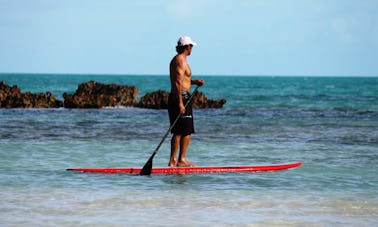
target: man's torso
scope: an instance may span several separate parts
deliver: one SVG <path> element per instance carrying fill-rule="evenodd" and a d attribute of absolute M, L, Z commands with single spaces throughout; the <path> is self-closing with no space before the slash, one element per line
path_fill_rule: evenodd
<path fill-rule="evenodd" d="M 172 87 L 175 82 L 176 84 L 176 80 L 179 80 L 181 86 L 180 89 L 182 91 L 190 91 L 191 81 L 191 70 L 186 60 L 183 56 L 177 55 L 172 59 L 170 66 L 170 76 L 172 85 Z"/>

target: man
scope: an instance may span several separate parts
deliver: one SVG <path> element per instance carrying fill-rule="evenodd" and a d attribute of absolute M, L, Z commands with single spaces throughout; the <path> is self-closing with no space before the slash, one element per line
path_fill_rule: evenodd
<path fill-rule="evenodd" d="M 194 129 L 192 111 L 192 103 L 190 103 L 185 110 L 185 105 L 190 96 L 190 92 L 191 84 L 195 84 L 201 86 L 206 82 L 203 80 L 191 80 L 191 71 L 186 58 L 191 54 L 193 46 L 197 44 L 188 36 L 184 36 L 179 38 L 176 48 L 177 54 L 170 62 L 170 70 L 171 92 L 169 96 L 168 107 L 171 126 L 179 114 L 183 114 L 182 115 L 170 132 L 173 134 L 171 142 L 171 154 L 168 166 L 173 167 L 191 167 L 196 165 L 188 161 L 186 157 L 187 151 L 191 138 L 191 134 L 194 133 Z M 180 149 L 179 155 L 177 156 L 178 149 Z"/>

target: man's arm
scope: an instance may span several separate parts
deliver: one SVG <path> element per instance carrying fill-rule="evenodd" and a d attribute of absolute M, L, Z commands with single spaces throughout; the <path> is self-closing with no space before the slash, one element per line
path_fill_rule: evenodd
<path fill-rule="evenodd" d="M 194 84 L 198 86 L 203 86 L 205 82 L 205 81 L 201 79 L 199 80 L 191 80 L 191 84 Z"/>
<path fill-rule="evenodd" d="M 176 59 L 173 70 L 173 77 L 172 86 L 179 105 L 180 113 L 180 114 L 184 114 L 185 112 L 185 107 L 182 98 L 182 84 L 185 71 L 183 67 L 183 64 L 177 59 Z"/>

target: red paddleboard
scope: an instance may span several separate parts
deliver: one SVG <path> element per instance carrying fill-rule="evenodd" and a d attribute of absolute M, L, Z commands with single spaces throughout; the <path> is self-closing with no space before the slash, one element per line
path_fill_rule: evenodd
<path fill-rule="evenodd" d="M 298 162 L 294 163 L 284 164 L 271 165 L 249 166 L 215 166 L 193 167 L 157 167 L 152 169 L 152 174 L 194 174 L 217 173 L 240 172 L 249 172 L 272 171 L 283 170 L 293 168 L 300 166 L 303 162 Z M 73 171 L 83 172 L 100 173 L 107 173 L 116 174 L 120 173 L 133 174 L 139 174 L 143 168 L 132 168 L 122 167 L 120 168 L 71 168 L 66 170 Z"/>

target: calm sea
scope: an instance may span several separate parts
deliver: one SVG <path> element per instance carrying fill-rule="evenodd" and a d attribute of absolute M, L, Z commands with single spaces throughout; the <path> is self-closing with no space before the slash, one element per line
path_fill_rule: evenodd
<path fill-rule="evenodd" d="M 188 153 L 189 160 L 200 165 L 256 165 L 285 163 L 303 161 L 303 166 L 291 170 L 275 172 L 190 175 L 156 175 L 149 177 L 141 176 L 73 173 L 65 170 L 72 167 L 143 167 L 169 126 L 166 110 L 153 110 L 134 108 L 74 109 L 0 109 L 0 226 L 378 226 L 378 77 L 260 77 L 217 76 L 205 77 L 206 85 L 199 89 L 212 99 L 228 99 L 223 109 L 194 110 L 196 132 L 193 136 Z M 169 76 L 14 74 L 0 74 L 0 79 L 11 85 L 17 85 L 23 92 L 30 91 L 34 93 L 50 91 L 61 99 L 64 92 L 74 93 L 79 83 L 91 80 L 106 83 L 138 86 L 141 98 L 146 92 L 169 89 Z M 169 154 L 169 137 L 154 158 L 154 166 L 167 166 Z"/>

